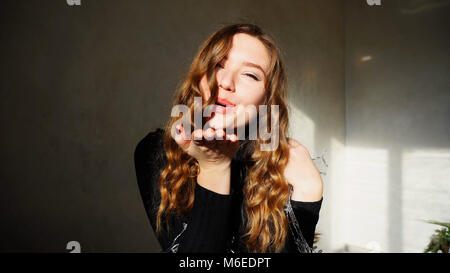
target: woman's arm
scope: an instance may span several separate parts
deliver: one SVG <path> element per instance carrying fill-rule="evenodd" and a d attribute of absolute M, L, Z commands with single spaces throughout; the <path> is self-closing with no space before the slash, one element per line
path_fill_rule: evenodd
<path fill-rule="evenodd" d="M 293 186 L 293 190 L 291 198 L 291 205 L 297 221 L 300 227 L 302 233 L 309 246 L 313 247 L 315 229 L 319 218 L 319 213 L 323 199 L 323 183 L 320 174 L 311 157 L 307 149 L 297 141 L 293 139 L 289 139 L 290 148 L 288 165 L 286 167 L 284 174 L 289 183 Z"/>
<path fill-rule="evenodd" d="M 319 219 L 319 214 L 321 207 L 323 199 L 313 202 L 307 202 L 297 201 L 291 200 L 291 205 L 296 219 L 298 223 L 303 236 L 311 249 L 314 243 L 314 236 L 316 228 L 317 223 Z"/>
<path fill-rule="evenodd" d="M 293 187 L 292 200 L 298 201 L 309 202 L 319 201 L 322 197 L 323 193 L 323 183 L 319 171 L 315 165 L 307 149 L 297 141 L 289 139 L 290 148 L 289 153 L 289 160 L 283 175 Z"/>
<path fill-rule="evenodd" d="M 165 162 L 162 138 L 163 138 L 163 130 L 159 129 L 149 133 L 137 144 L 134 154 L 134 159 L 137 182 L 146 213 L 153 229 L 156 233 L 156 224 L 157 212 L 160 201 L 160 195 L 158 185 L 158 179 Z M 156 236 L 163 250 L 167 249 L 170 245 L 172 237 L 165 229 L 165 224 L 164 222 L 162 232 Z"/>
<path fill-rule="evenodd" d="M 187 226 L 178 238 L 177 237 L 183 229 L 183 224 L 180 218 L 174 218 L 170 223 L 170 234 L 165 228 L 164 216 L 162 219 L 162 232 L 156 236 L 161 246 L 164 251 L 173 246 L 175 238 L 178 245 L 178 252 L 225 252 L 227 239 L 229 238 L 231 211 L 233 197 L 230 193 L 230 167 L 219 169 L 200 168 L 200 172 L 195 190 L 195 197 L 193 207 L 186 222 Z M 157 211 L 160 201 L 160 196 L 158 184 L 159 175 L 166 162 L 165 159 L 162 139 L 163 137 L 163 130 L 155 132 L 149 133 L 144 139 L 140 141 L 135 150 L 134 156 L 137 179 L 144 206 L 153 229 L 156 233 L 156 223 Z M 222 186 L 229 184 L 225 188 Z"/>

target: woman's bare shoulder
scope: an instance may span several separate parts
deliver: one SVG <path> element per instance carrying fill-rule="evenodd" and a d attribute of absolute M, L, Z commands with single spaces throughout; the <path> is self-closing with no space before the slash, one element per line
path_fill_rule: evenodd
<path fill-rule="evenodd" d="M 294 188 L 294 193 L 293 200 L 308 202 L 312 202 L 320 200 L 322 198 L 323 190 L 323 182 L 318 169 L 314 163 L 308 149 L 297 140 L 290 138 L 288 140 L 289 148 L 289 159 L 284 173 L 287 180 Z"/>

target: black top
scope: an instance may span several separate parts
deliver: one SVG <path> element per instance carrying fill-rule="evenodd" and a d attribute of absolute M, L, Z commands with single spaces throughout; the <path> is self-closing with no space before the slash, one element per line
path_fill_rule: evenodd
<path fill-rule="evenodd" d="M 157 211 L 160 201 L 160 194 L 158 184 L 158 176 L 167 162 L 163 142 L 164 130 L 157 129 L 146 136 L 138 143 L 134 155 L 137 180 L 144 206 L 152 227 L 162 248 L 163 252 L 187 252 L 191 253 L 198 252 L 249 252 L 240 239 L 244 225 L 245 217 L 243 206 L 242 184 L 245 178 L 247 169 L 241 160 L 241 148 L 231 162 L 231 194 L 225 195 L 216 193 L 196 184 L 193 209 L 186 215 L 173 216 L 169 221 L 169 233 L 165 228 L 164 216 L 161 218 L 162 230 L 160 234 L 156 234 L 156 223 Z M 302 234 L 309 247 L 313 246 L 315 228 L 319 218 L 319 213 L 323 198 L 315 202 L 306 202 L 289 200 L 295 217 L 291 222 L 297 221 Z M 281 252 L 300 252 L 296 242 L 296 234 L 290 224 L 290 231 L 287 236 L 285 246 Z"/>

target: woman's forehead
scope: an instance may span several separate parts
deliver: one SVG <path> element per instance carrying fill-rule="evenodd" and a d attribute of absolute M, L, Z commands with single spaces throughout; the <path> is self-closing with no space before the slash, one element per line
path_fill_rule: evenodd
<path fill-rule="evenodd" d="M 268 50 L 264 44 L 257 38 L 247 34 L 239 33 L 233 36 L 233 40 L 232 47 L 229 52 L 227 58 L 228 59 L 238 63 L 252 63 L 258 65 L 263 69 L 266 74 L 269 68 L 270 62 L 270 58 Z"/>

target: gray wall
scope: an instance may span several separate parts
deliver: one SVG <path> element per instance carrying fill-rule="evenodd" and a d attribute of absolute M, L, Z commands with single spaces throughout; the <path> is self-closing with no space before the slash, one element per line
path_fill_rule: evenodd
<path fill-rule="evenodd" d="M 307 147 L 324 176 L 324 199 L 317 231 L 322 234 L 318 247 L 326 252 L 339 251 L 346 245 L 366 247 L 368 242 L 378 243 L 383 251 L 418 250 L 435 227 L 411 224 L 412 219 L 429 216 L 443 221 L 448 212 L 448 200 L 449 138 L 448 54 L 446 33 L 448 1 L 392 1 L 382 1 L 382 7 L 369 7 L 364 1 L 310 0 L 294 1 L 155 1 L 81 0 L 81 6 L 69 6 L 63 0 L 44 5 L 42 1 L 11 1 L 3 2 L 1 12 L 1 122 L 3 126 L 1 136 L 0 251 L 65 252 L 67 241 L 79 241 L 83 252 L 157 252 L 159 247 L 145 213 L 137 188 L 133 159 L 134 146 L 150 131 L 162 125 L 170 113 L 170 101 L 201 42 L 222 24 L 246 21 L 257 23 L 275 37 L 283 51 L 287 65 L 291 116 L 291 135 Z M 407 245 L 416 236 L 421 236 L 416 245 Z"/>
<path fill-rule="evenodd" d="M 344 237 L 348 244 L 364 247 L 378 244 L 381 251 L 394 252 L 422 252 L 427 245 L 431 235 L 439 227 L 423 222 L 430 219 L 450 222 L 450 128 L 449 124 L 450 110 L 450 57 L 448 28 L 450 24 L 450 0 L 425 0 L 383 1 L 380 7 L 364 5 L 360 0 L 346 1 L 346 87 L 347 163 L 346 189 L 348 202 L 346 206 L 347 232 Z"/>
<path fill-rule="evenodd" d="M 293 125 L 292 135 L 302 142 L 314 153 L 328 145 L 329 135 L 344 141 L 344 108 L 343 2 L 333 0 L 325 1 L 228 1 L 81 1 L 81 6 L 69 6 L 63 0 L 45 4 L 41 1 L 9 1 L 2 3 L 1 18 L 2 22 L 1 113 L 2 134 L 0 210 L 2 222 L 0 226 L 0 251 L 40 251 L 65 252 L 66 243 L 73 240 L 80 242 L 82 251 L 126 252 L 159 251 L 159 247 L 145 214 L 136 183 L 133 159 L 134 148 L 138 141 L 150 131 L 163 124 L 170 114 L 171 97 L 202 41 L 222 24 L 245 21 L 256 23 L 275 36 L 284 52 L 287 63 L 293 108 L 299 109 L 314 127 L 314 132 Z M 325 200 L 323 212 L 328 205 Z"/>

